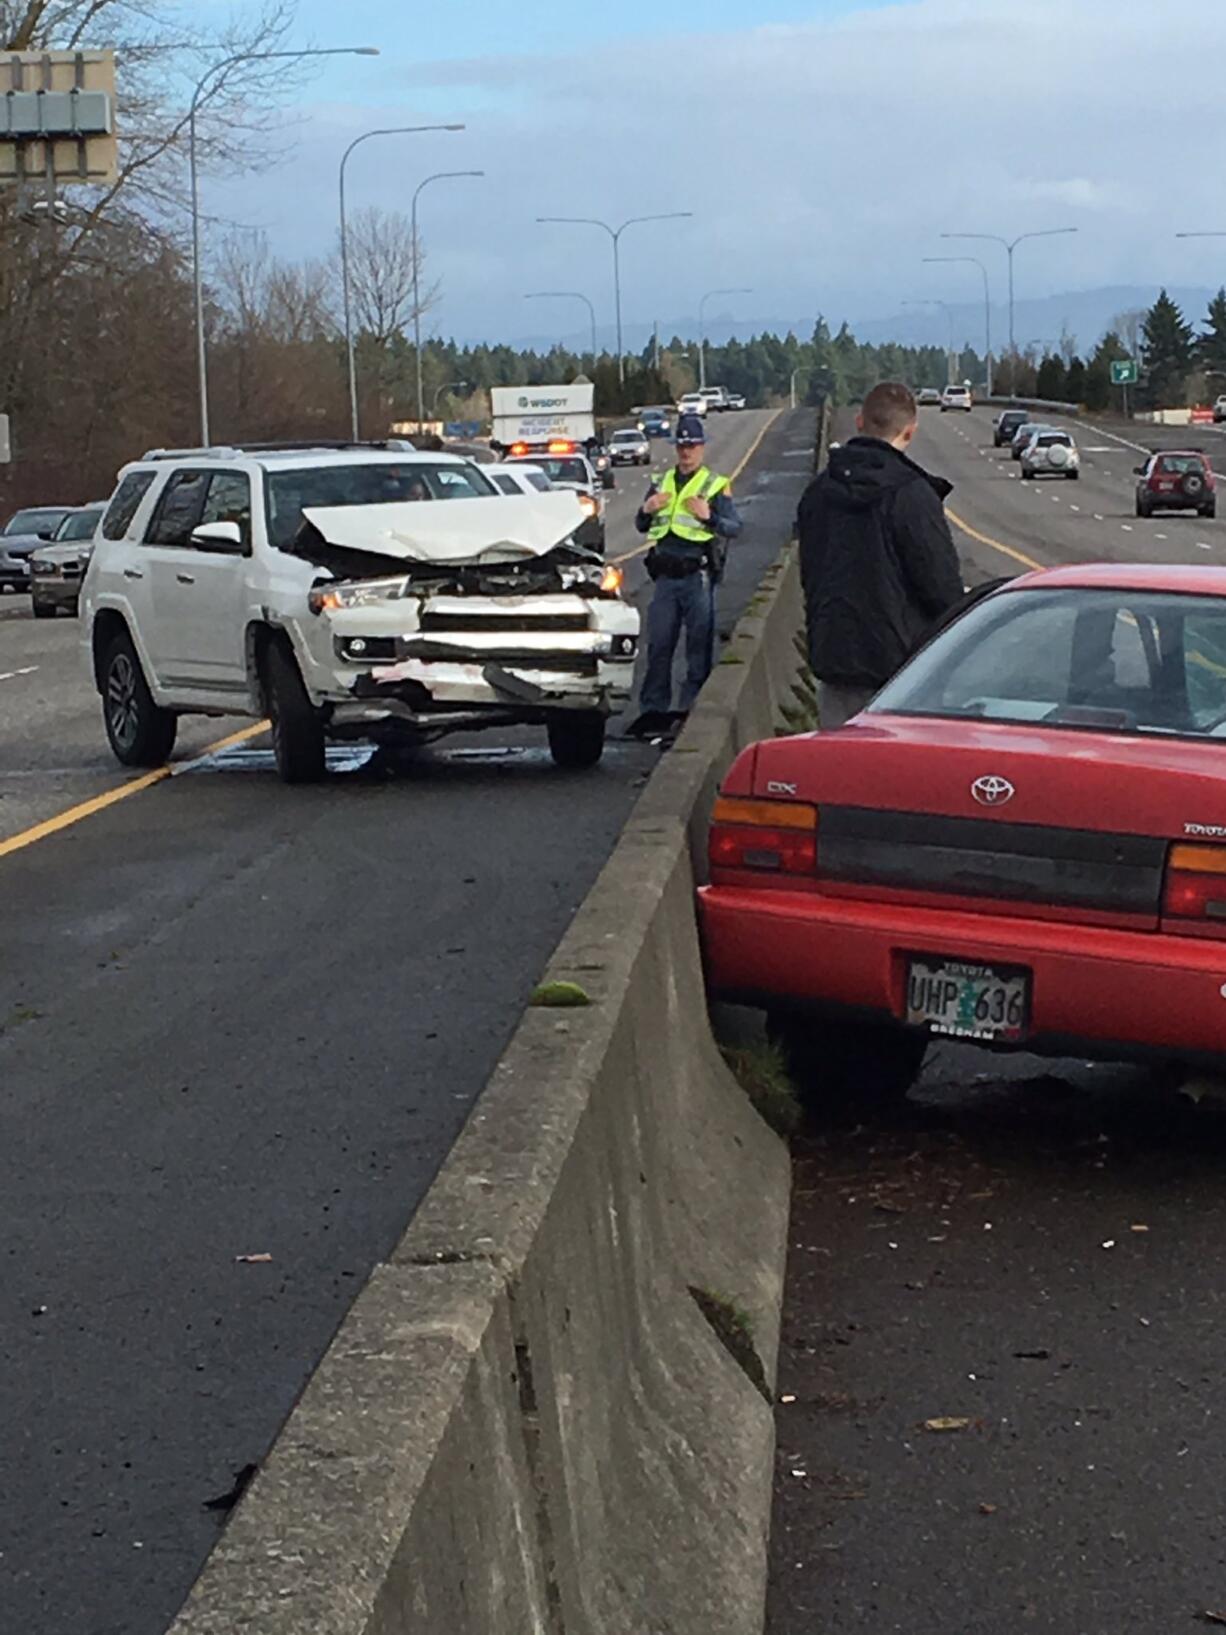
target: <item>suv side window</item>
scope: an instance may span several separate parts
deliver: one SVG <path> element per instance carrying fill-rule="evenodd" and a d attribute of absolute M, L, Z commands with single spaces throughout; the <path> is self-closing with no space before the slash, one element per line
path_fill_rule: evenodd
<path fill-rule="evenodd" d="M 198 524 L 212 472 L 196 470 L 183 470 L 172 474 L 163 490 L 145 535 L 145 543 L 179 547 L 189 546 L 192 529 Z"/>
<path fill-rule="evenodd" d="M 245 473 L 221 471 L 212 475 L 199 519 L 193 526 L 222 521 L 230 521 L 238 523 L 244 545 L 249 545 L 251 537 L 251 490 L 250 479 Z"/>
<path fill-rule="evenodd" d="M 123 478 L 109 504 L 104 516 L 101 527 L 102 537 L 111 540 L 123 538 L 131 526 L 141 503 L 153 482 L 155 473 L 149 471 L 130 472 Z"/>

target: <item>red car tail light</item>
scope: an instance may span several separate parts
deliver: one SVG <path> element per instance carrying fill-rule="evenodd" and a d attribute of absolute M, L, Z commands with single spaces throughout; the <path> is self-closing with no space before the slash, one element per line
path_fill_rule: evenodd
<path fill-rule="evenodd" d="M 816 872 L 818 808 L 800 803 L 725 797 L 718 797 L 715 804 L 709 838 L 709 862 L 712 870 L 743 869 L 775 874 L 812 875 Z"/>
<path fill-rule="evenodd" d="M 1169 852 L 1163 902 L 1164 918 L 1198 922 L 1203 932 L 1226 938 L 1226 846 L 1174 845 Z"/>

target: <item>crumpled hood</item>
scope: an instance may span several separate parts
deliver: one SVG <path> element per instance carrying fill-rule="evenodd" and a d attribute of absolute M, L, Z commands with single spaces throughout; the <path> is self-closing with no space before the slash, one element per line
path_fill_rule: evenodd
<path fill-rule="evenodd" d="M 404 560 L 437 564 L 502 563 L 543 556 L 574 534 L 584 519 L 573 492 L 551 492 L 531 495 L 488 497 L 459 500 L 386 503 L 358 506 L 304 508 L 303 515 L 331 546 Z"/>
<path fill-rule="evenodd" d="M 877 438 L 857 437 L 831 452 L 828 469 L 832 500 L 850 510 L 862 511 L 879 504 L 891 493 L 915 481 L 926 481 L 943 501 L 952 490 L 952 483 L 928 473 L 905 454 Z"/>

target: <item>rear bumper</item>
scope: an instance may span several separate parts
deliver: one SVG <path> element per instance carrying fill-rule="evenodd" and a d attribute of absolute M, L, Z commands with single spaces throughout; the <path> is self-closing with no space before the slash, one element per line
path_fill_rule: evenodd
<path fill-rule="evenodd" d="M 903 1019 L 908 957 L 915 954 L 944 955 L 977 963 L 1026 968 L 1033 973 L 1031 1031 L 1018 1048 L 1042 1054 L 1080 1052 L 1110 1058 L 1164 1057 L 1201 1063 L 1226 1060 L 1226 943 L 1051 922 L 1027 921 L 803 894 L 712 886 L 699 891 L 699 917 L 709 990 L 714 998 L 775 1008 L 801 1008 Z"/>

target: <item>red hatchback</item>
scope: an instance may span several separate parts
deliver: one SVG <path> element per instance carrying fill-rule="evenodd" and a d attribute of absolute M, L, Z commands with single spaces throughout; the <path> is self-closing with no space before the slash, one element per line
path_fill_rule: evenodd
<path fill-rule="evenodd" d="M 700 891 L 700 921 L 711 995 L 764 1008 L 802 1083 L 816 1092 L 906 1093 L 933 1035 L 1046 1054 L 1226 1065 L 1226 569 L 1100 565 L 1030 574 L 989 595 L 936 636 L 852 723 L 835 732 L 765 740 L 740 754 L 723 785 L 710 830 L 710 884 Z"/>

